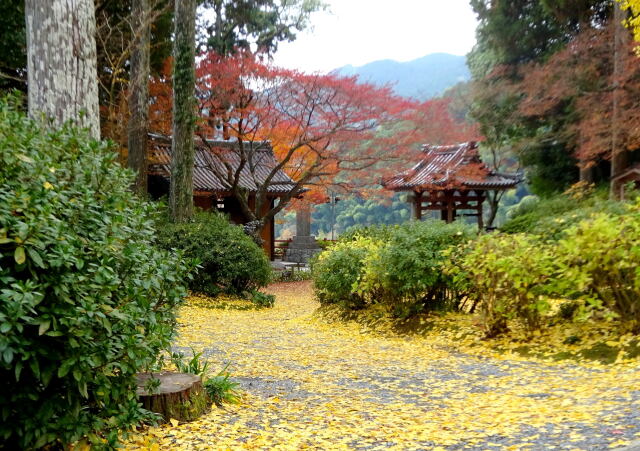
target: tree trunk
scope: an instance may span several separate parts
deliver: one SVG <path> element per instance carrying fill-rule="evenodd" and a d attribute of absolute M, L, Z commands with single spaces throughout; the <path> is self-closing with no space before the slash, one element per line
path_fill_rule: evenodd
<path fill-rule="evenodd" d="M 614 87 L 613 96 L 612 129 L 611 190 L 611 197 L 617 200 L 620 196 L 620 191 L 612 179 L 624 172 L 627 168 L 629 164 L 629 153 L 624 146 L 621 137 L 621 127 L 620 122 L 621 109 L 620 104 L 624 95 L 623 76 L 625 68 L 628 50 L 629 32 L 625 27 L 623 22 L 626 18 L 626 13 L 623 11 L 619 2 L 614 2 L 614 21 L 616 27 L 614 41 L 614 68 L 613 79 Z"/>
<path fill-rule="evenodd" d="M 97 69 L 95 10 L 93 0 L 25 0 L 25 14 L 27 30 L 28 90 L 29 113 L 31 117 L 40 119 L 42 114 L 51 120 L 53 126 L 57 127 L 69 120 L 74 120 L 80 125 L 88 128 L 92 137 L 99 139 L 100 135 Z"/>
<path fill-rule="evenodd" d="M 172 218 L 175 222 L 183 222 L 189 219 L 193 214 L 193 166 L 194 162 L 195 100 L 195 34 L 196 0 L 176 0 L 175 7 L 174 68 L 173 85 L 174 93 L 173 116 L 173 132 L 170 195 L 170 206 Z"/>
<path fill-rule="evenodd" d="M 180 421 L 192 421 L 202 415 L 210 407 L 210 401 L 203 385 L 201 378 L 197 375 L 171 372 L 162 372 L 158 373 L 142 373 L 137 375 L 137 395 L 144 408 L 152 412 L 160 414 L 165 422 L 174 419 Z M 160 385 L 150 393 L 146 388 L 150 380 L 158 380 Z"/>
<path fill-rule="evenodd" d="M 580 176 L 579 180 L 582 182 L 590 184 L 594 182 L 594 168 L 595 167 L 592 166 L 588 167 L 580 167 Z"/>
<path fill-rule="evenodd" d="M 504 192 L 495 191 L 493 192 L 487 192 L 487 199 L 489 206 L 489 212 L 488 217 L 486 223 L 486 227 L 490 228 L 494 227 L 494 223 L 499 209 L 501 199 L 502 199 Z"/>
<path fill-rule="evenodd" d="M 132 0 L 132 28 L 134 42 L 132 48 L 130 62 L 129 105 L 130 115 L 128 126 L 128 167 L 134 170 L 136 174 L 133 190 L 143 196 L 147 190 L 147 148 L 149 83 L 150 63 L 150 47 L 149 0 Z"/>

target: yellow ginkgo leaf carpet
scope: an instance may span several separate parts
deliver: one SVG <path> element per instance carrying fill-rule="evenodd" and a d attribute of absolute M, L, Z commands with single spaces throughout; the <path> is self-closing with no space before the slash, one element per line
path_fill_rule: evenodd
<path fill-rule="evenodd" d="M 196 302 L 183 307 L 180 314 L 180 337 L 175 347 L 202 351 L 217 369 L 229 363 L 233 379 L 242 384 L 242 404 L 215 408 L 196 422 L 151 428 L 131 437 L 126 449 L 221 449 L 295 450 L 299 449 L 414 450 L 448 449 L 509 450 L 595 450 L 621 447 L 640 438 L 640 368 L 631 364 L 606 367 L 527 360 L 523 358 L 495 357 L 460 352 L 428 338 L 386 338 L 362 333 L 355 326 L 326 323 L 312 315 L 318 305 L 313 299 L 309 282 L 275 285 L 269 290 L 278 297 L 274 309 L 253 310 L 209 309 Z"/>

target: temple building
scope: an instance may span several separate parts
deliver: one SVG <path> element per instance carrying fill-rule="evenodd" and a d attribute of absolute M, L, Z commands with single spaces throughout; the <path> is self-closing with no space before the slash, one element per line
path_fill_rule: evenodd
<path fill-rule="evenodd" d="M 440 211 L 439 217 L 449 224 L 461 216 L 476 217 L 480 229 L 484 228 L 483 219 L 483 207 L 487 191 L 513 189 L 521 180 L 520 175 L 496 173 L 490 169 L 480 160 L 477 142 L 468 142 L 456 145 L 444 146 L 424 145 L 422 151 L 422 159 L 411 168 L 384 181 L 383 186 L 387 189 L 397 192 L 412 192 L 411 200 L 414 219 L 421 220 L 426 211 Z"/>
<path fill-rule="evenodd" d="M 274 170 L 278 164 L 271 146 L 269 142 L 244 143 L 244 146 L 252 146 L 243 153 L 251 152 L 251 163 L 241 163 L 238 141 L 208 141 L 204 143 L 196 139 L 193 177 L 194 193 L 194 205 L 206 211 L 215 209 L 228 215 L 230 220 L 237 224 L 245 224 L 247 221 L 240 204 L 231 191 L 226 177 L 229 173 L 238 174 L 238 186 L 248 192 L 249 208 L 253 210 L 256 204 L 256 196 L 263 185 L 267 184 L 267 199 L 262 208 L 261 214 L 265 214 L 274 207 L 276 200 L 288 194 L 297 184 L 283 170 Z M 155 199 L 169 195 L 171 158 L 171 138 L 166 136 L 151 134 L 149 144 L 149 151 L 148 192 Z M 264 228 L 261 235 L 265 252 L 273 260 L 275 239 L 274 223 L 272 219 Z"/>

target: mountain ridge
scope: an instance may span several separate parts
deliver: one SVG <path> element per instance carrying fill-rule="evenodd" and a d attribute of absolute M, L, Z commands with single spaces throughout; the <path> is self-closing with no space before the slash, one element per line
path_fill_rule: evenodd
<path fill-rule="evenodd" d="M 400 62 L 390 59 L 379 60 L 360 66 L 347 65 L 334 70 L 333 73 L 345 76 L 357 76 L 361 82 L 368 82 L 378 85 L 392 84 L 396 94 L 420 100 L 424 100 L 442 95 L 447 89 L 460 82 L 470 80 L 471 75 L 466 64 L 466 57 L 444 53 L 434 53 L 406 62 Z"/>

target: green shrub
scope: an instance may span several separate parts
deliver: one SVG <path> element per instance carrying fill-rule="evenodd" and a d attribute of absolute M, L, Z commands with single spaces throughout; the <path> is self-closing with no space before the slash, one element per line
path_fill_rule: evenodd
<path fill-rule="evenodd" d="M 131 192 L 132 174 L 117 165 L 116 154 L 107 144 L 89 139 L 85 133 L 66 125 L 59 131 L 46 131 L 17 111 L 6 101 L 0 102 L 0 376 L 5 388 L 0 391 L 0 439 L 6 449 L 29 449 L 50 446 L 58 449 L 85 436 L 97 448 L 115 446 L 119 430 L 124 430 L 144 417 L 135 395 L 135 374 L 152 364 L 159 351 L 170 344 L 176 323 L 174 311 L 187 292 L 181 283 L 189 269 L 182 260 L 153 246 L 156 233 L 151 220 L 152 206 L 137 199 Z"/>
<path fill-rule="evenodd" d="M 198 352 L 193 348 L 191 348 L 192 355 L 190 358 L 185 356 L 183 352 L 175 352 L 171 353 L 171 361 L 174 365 L 177 371 L 181 373 L 192 374 L 199 376 L 203 378 L 206 374 L 209 368 L 210 364 L 207 359 L 202 360 L 203 352 Z"/>
<path fill-rule="evenodd" d="M 230 294 L 244 295 L 267 285 L 271 278 L 271 266 L 263 250 L 243 231 L 242 227 L 231 224 L 225 216 L 216 212 L 198 212 L 191 222 L 183 224 L 164 224 L 158 236 L 159 245 L 166 249 L 178 249 L 187 256 L 200 261 L 200 269 L 189 284 L 191 290 L 214 296 L 222 292 Z"/>
<path fill-rule="evenodd" d="M 221 406 L 223 403 L 236 404 L 240 403 L 240 398 L 239 383 L 230 380 L 230 373 L 227 371 L 229 364 L 217 375 L 209 378 L 204 381 L 204 386 L 210 398 L 217 406 Z"/>
<path fill-rule="evenodd" d="M 203 358 L 203 352 L 197 352 L 195 349 L 191 348 L 192 357 L 187 357 L 181 352 L 171 353 L 171 360 L 178 372 L 197 375 L 205 382 L 203 384 L 210 400 L 220 407 L 224 402 L 235 404 L 239 403 L 239 399 L 240 393 L 238 389 L 239 384 L 230 380 L 230 374 L 228 371 L 229 363 L 215 376 L 208 377 L 210 362 L 205 358 Z"/>
<path fill-rule="evenodd" d="M 353 227 L 339 236 L 338 242 L 348 242 L 356 240 L 359 238 L 368 238 L 377 241 L 387 241 L 391 236 L 393 230 L 400 226 L 396 225 L 373 225 L 367 226 Z"/>
<path fill-rule="evenodd" d="M 253 291 L 251 294 L 251 302 L 260 308 L 272 308 L 275 304 L 275 296 L 271 294 L 264 293 L 259 291 Z"/>
<path fill-rule="evenodd" d="M 324 240 L 318 239 L 316 242 L 319 248 L 323 250 L 329 249 L 334 243 L 334 241 L 323 239 Z"/>
<path fill-rule="evenodd" d="M 451 249 L 473 236 L 472 229 L 462 224 L 448 225 L 439 221 L 412 222 L 399 226 L 378 226 L 359 229 L 341 238 L 337 244 L 321 254 L 317 259 L 313 267 L 316 292 L 321 303 L 337 303 L 352 309 L 362 308 L 368 304 L 382 302 L 391 307 L 396 315 L 407 316 L 424 309 L 448 308 L 457 303 L 458 295 L 453 277 L 443 272 L 443 263 L 451 258 Z"/>
<path fill-rule="evenodd" d="M 291 268 L 284 270 L 274 270 L 272 274 L 272 282 L 280 283 L 297 282 L 311 280 L 313 276 L 312 272 L 305 268 L 305 270 Z"/>
<path fill-rule="evenodd" d="M 565 232 L 569 227 L 589 218 L 595 214 L 605 212 L 615 215 L 624 214 L 625 210 L 624 202 L 613 202 L 608 199 L 608 191 L 600 190 L 595 191 L 591 188 L 579 184 L 565 193 L 546 199 L 535 201 L 522 201 L 524 205 L 520 206 L 511 211 L 511 219 L 499 229 L 505 233 L 531 233 L 549 241 L 556 241 L 562 238 Z"/>
<path fill-rule="evenodd" d="M 486 336 L 491 337 L 507 331 L 509 319 L 518 319 L 524 326 L 529 334 L 541 327 L 541 314 L 549 309 L 548 296 L 552 293 L 557 269 L 557 263 L 553 253 L 553 246 L 545 244 L 535 237 L 521 234 L 513 235 L 484 235 L 468 246 L 468 250 L 461 260 L 461 266 L 459 270 L 464 271 L 480 301 L 480 305 Z"/>
<path fill-rule="evenodd" d="M 367 259 L 365 274 L 361 285 L 362 289 L 375 292 L 388 304 L 394 307 L 410 307 L 411 311 L 424 309 L 451 308 L 457 304 L 458 296 L 451 276 L 443 272 L 443 264 L 452 257 L 446 251 L 470 239 L 475 235 L 471 228 L 461 223 L 447 224 L 441 221 L 426 221 L 424 222 L 412 222 L 391 228 L 388 239 L 376 254 Z"/>
<path fill-rule="evenodd" d="M 359 290 L 359 283 L 364 275 L 365 267 L 365 260 L 367 256 L 376 252 L 380 248 L 380 243 L 369 238 L 359 238 L 352 241 L 339 242 L 328 250 L 319 254 L 312 262 L 312 270 L 317 298 L 321 304 L 339 304 L 347 308 L 355 309 L 362 308 L 367 304 L 368 296 Z"/>
<path fill-rule="evenodd" d="M 640 333 L 640 202 L 634 206 L 628 206 L 626 215 L 615 215 L 600 213 L 568 229 L 564 238 L 558 244 L 558 254 L 562 272 L 562 289 L 569 293 L 581 295 L 596 306 L 601 304 L 617 314 L 626 331 Z"/>

